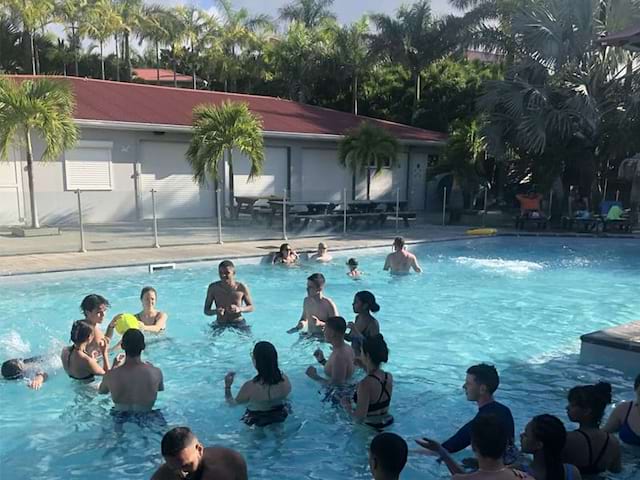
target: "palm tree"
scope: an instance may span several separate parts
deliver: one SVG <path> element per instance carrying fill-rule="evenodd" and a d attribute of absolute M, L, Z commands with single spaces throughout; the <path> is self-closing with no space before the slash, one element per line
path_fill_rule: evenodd
<path fill-rule="evenodd" d="M 101 78 L 105 80 L 105 64 L 103 52 L 103 48 L 104 44 L 108 39 L 122 28 L 122 22 L 111 0 L 97 0 L 91 4 L 87 10 L 87 15 L 84 22 L 80 28 L 81 35 L 84 35 L 99 42 L 101 66 Z"/>
<path fill-rule="evenodd" d="M 421 72 L 425 67 L 458 49 L 460 45 L 460 36 L 464 33 L 463 22 L 460 18 L 451 16 L 441 20 L 434 20 L 431 14 L 430 3 L 426 0 L 420 0 L 409 7 L 405 6 L 400 7 L 395 19 L 383 14 L 372 15 L 372 19 L 378 30 L 378 34 L 374 37 L 372 49 L 380 55 L 385 56 L 392 62 L 401 64 L 410 71 L 414 88 L 414 97 L 413 112 L 416 112 L 421 97 Z"/>
<path fill-rule="evenodd" d="M 10 144 L 14 141 L 23 141 L 26 149 L 27 170 L 29 187 L 32 228 L 39 228 L 39 224 L 34 185 L 32 133 L 36 133 L 44 141 L 45 149 L 39 161 L 48 161 L 57 159 L 62 153 L 75 145 L 79 134 L 73 119 L 75 103 L 71 87 L 65 82 L 48 79 L 25 80 L 20 83 L 0 78 L 0 159 L 6 158 Z"/>
<path fill-rule="evenodd" d="M 236 102 L 224 102 L 219 106 L 201 105 L 194 108 L 193 135 L 186 155 L 191 167 L 196 181 L 202 185 L 206 182 L 208 178 L 213 178 L 217 186 L 219 166 L 226 153 L 229 170 L 229 190 L 232 209 L 234 200 L 234 174 L 232 153 L 234 149 L 249 158 L 250 166 L 249 180 L 261 174 L 264 158 L 264 148 L 262 126 L 261 120 L 250 111 L 247 104 Z"/>
<path fill-rule="evenodd" d="M 201 50 L 204 50 L 205 43 L 211 22 L 208 14 L 204 11 L 192 6 L 177 6 L 174 11 L 180 22 L 184 26 L 183 37 L 189 48 L 189 60 L 191 64 L 193 87 L 194 91 L 197 87 L 196 78 L 197 63 L 199 59 Z"/>
<path fill-rule="evenodd" d="M 374 176 L 378 175 L 386 165 L 393 167 L 397 165 L 397 158 L 399 151 L 399 144 L 396 138 L 384 129 L 368 122 L 362 122 L 358 128 L 348 134 L 340 141 L 338 151 L 340 163 L 346 168 L 350 169 L 354 174 L 367 172 L 367 200 L 370 200 L 371 169 L 374 171 Z"/>
<path fill-rule="evenodd" d="M 160 46 L 171 43 L 171 23 L 177 20 L 173 17 L 174 12 L 157 5 L 151 5 L 144 8 L 142 21 L 140 25 L 140 32 L 139 39 L 140 43 L 147 40 L 153 44 L 155 52 L 155 63 L 157 74 L 157 83 L 160 83 Z"/>
<path fill-rule="evenodd" d="M 286 5 L 279 10 L 281 18 L 290 21 L 295 21 L 301 23 L 308 28 L 314 28 L 318 26 L 325 20 L 335 20 L 336 16 L 330 9 L 335 0 L 296 0 Z"/>
<path fill-rule="evenodd" d="M 125 65 L 125 81 L 131 81 L 132 75 L 131 53 L 130 38 L 140 30 L 140 26 L 143 16 L 143 0 L 118 0 L 119 8 L 119 14 L 122 20 L 122 53 L 124 57 Z"/>
<path fill-rule="evenodd" d="M 351 78 L 352 85 L 353 113 L 358 116 L 358 95 L 359 81 L 362 75 L 366 73 L 372 62 L 372 56 L 369 49 L 368 34 L 369 29 L 368 24 L 368 19 L 365 15 L 361 20 L 350 25 L 346 25 L 339 29 L 336 34 L 336 50 L 338 61 L 342 68 L 345 75 Z"/>
<path fill-rule="evenodd" d="M 69 37 L 74 55 L 75 76 L 79 76 L 78 65 L 78 52 L 80 48 L 81 39 L 80 28 L 80 23 L 86 19 L 88 4 L 87 0 L 62 0 L 56 3 L 55 10 L 55 18 L 60 21 L 70 30 Z"/>
<path fill-rule="evenodd" d="M 53 0 L 5 0 L 5 4 L 8 8 L 22 24 L 22 28 L 26 38 L 25 45 L 29 44 L 29 52 L 33 76 L 37 74 L 36 61 L 36 50 L 34 40 L 34 36 L 37 30 L 42 28 L 50 22 L 54 11 L 55 5 Z"/>

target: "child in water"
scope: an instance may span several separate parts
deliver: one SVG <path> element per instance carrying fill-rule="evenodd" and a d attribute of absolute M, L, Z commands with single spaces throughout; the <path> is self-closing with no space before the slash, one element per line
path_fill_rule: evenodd
<path fill-rule="evenodd" d="M 349 259 L 346 264 L 349 268 L 349 272 L 347 272 L 347 276 L 351 277 L 353 279 L 358 279 L 362 276 L 362 272 L 358 270 L 358 261 L 354 258 L 349 258 Z"/>

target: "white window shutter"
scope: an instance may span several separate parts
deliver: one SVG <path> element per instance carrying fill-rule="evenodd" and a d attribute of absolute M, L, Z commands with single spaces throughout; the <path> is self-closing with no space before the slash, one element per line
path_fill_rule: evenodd
<path fill-rule="evenodd" d="M 111 167 L 112 153 L 112 142 L 99 142 L 81 141 L 75 148 L 65 153 L 65 174 L 66 190 L 113 190 Z"/>

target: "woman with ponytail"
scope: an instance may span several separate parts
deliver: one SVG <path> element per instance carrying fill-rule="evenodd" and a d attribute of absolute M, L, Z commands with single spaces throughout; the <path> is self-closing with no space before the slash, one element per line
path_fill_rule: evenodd
<path fill-rule="evenodd" d="M 91 355 L 87 353 L 87 347 L 94 341 L 94 326 L 83 320 L 78 320 L 73 325 L 70 334 L 72 345 L 64 348 L 61 353 L 61 359 L 64 370 L 72 379 L 84 381 L 93 381 L 95 375 L 103 375 L 110 369 L 108 353 L 108 341 L 103 339 L 100 343 L 100 352 L 102 355 L 102 368 L 98 363 Z"/>
<path fill-rule="evenodd" d="M 595 385 L 576 386 L 569 391 L 568 398 L 567 414 L 571 421 L 580 424 L 578 429 L 568 433 L 563 455 L 563 460 L 578 467 L 582 475 L 592 475 L 609 471 L 613 473 L 619 473 L 622 469 L 620 444 L 614 436 L 600 429 L 600 425 L 607 405 L 612 401 L 611 387 L 610 383 L 600 382 Z"/>
<path fill-rule="evenodd" d="M 533 461 L 529 467 L 523 470 L 538 480 L 581 480 L 580 472 L 574 465 L 564 464 L 562 460 L 562 452 L 566 442 L 567 432 L 561 420 L 551 415 L 545 414 L 534 417 L 527 425 L 521 436 L 521 446 L 523 453 L 533 454 Z"/>
<path fill-rule="evenodd" d="M 371 338 L 380 333 L 379 323 L 371 314 L 378 312 L 380 308 L 373 293 L 366 291 L 360 291 L 355 294 L 353 302 L 353 310 L 356 315 L 355 322 L 348 322 L 347 327 L 351 330 L 345 337 L 346 340 L 351 342 L 356 355 L 360 354 L 362 343 L 366 338 Z"/>

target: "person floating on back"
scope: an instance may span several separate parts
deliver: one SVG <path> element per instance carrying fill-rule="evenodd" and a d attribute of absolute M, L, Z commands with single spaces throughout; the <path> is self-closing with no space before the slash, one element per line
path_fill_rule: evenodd
<path fill-rule="evenodd" d="M 322 337 L 324 324 L 329 317 L 334 317 L 339 315 L 336 305 L 330 298 L 324 296 L 325 277 L 320 273 L 315 273 L 307 278 L 307 295 L 303 302 L 303 309 L 300 320 L 296 326 L 286 332 L 289 333 L 294 333 L 304 329 L 305 325 L 307 328 L 306 334 L 311 336 Z"/>
<path fill-rule="evenodd" d="M 393 274 L 408 274 L 412 268 L 416 273 L 422 273 L 422 270 L 418 263 L 416 256 L 407 251 L 405 247 L 405 240 L 401 237 L 395 237 L 393 244 L 394 253 L 389 254 L 386 258 L 384 266 L 384 271 L 389 271 Z"/>
<path fill-rule="evenodd" d="M 310 257 L 310 260 L 317 262 L 323 263 L 327 263 L 333 260 L 333 258 L 328 252 L 328 245 L 324 242 L 320 242 L 317 248 L 317 252 Z"/>
<path fill-rule="evenodd" d="M 406 464 L 408 455 L 408 447 L 404 439 L 394 433 L 387 432 L 377 435 L 371 442 L 369 452 L 369 464 L 374 480 L 398 480 L 403 469 Z"/>
<path fill-rule="evenodd" d="M 509 408 L 495 400 L 493 396 L 499 385 L 499 378 L 498 373 L 494 366 L 483 363 L 469 367 L 463 387 L 468 401 L 476 402 L 479 408 L 476 417 L 467 423 L 454 435 L 443 443 L 442 448 L 451 453 L 456 453 L 468 447 L 471 443 L 471 429 L 478 416 L 492 414 L 498 418 L 507 434 L 507 441 L 505 463 L 510 464 L 516 459 L 517 455 L 514 445 L 515 430 L 513 417 Z M 439 444 L 431 440 L 423 445 L 427 449 L 437 451 Z"/>
<path fill-rule="evenodd" d="M 291 391 L 291 385 L 288 378 L 279 370 L 277 351 L 271 343 L 262 340 L 254 346 L 251 355 L 257 374 L 253 379 L 245 382 L 234 399 L 231 391 L 231 387 L 235 378 L 235 372 L 229 372 L 225 377 L 225 398 L 229 404 L 248 404 L 247 409 L 242 419 L 246 424 L 251 426 L 255 425 L 260 427 L 275 423 L 283 422 L 287 418 L 289 410 L 286 400 Z"/>
<path fill-rule="evenodd" d="M 219 264 L 218 269 L 220 280 L 210 284 L 208 288 L 204 308 L 204 314 L 208 316 L 216 315 L 216 322 L 218 326 L 230 326 L 242 328 L 248 327 L 242 314 L 248 312 L 254 312 L 254 307 L 248 287 L 235 279 L 235 266 L 231 261 L 225 260 Z M 214 302 L 216 308 L 212 309 Z"/>
<path fill-rule="evenodd" d="M 142 362 L 141 355 L 145 347 L 144 333 L 137 329 L 128 329 L 122 337 L 122 347 L 125 353 L 125 359 L 122 365 L 109 371 L 104 377 L 99 387 L 99 393 L 104 394 L 110 393 L 114 404 L 114 409 L 118 411 L 135 412 L 147 412 L 152 410 L 156 400 L 158 392 L 164 390 L 163 377 L 161 370 L 146 362 Z"/>
<path fill-rule="evenodd" d="M 314 380 L 326 385 L 335 386 L 345 385 L 347 381 L 351 378 L 354 372 L 354 354 L 352 348 L 345 342 L 346 322 L 342 317 L 336 316 L 332 316 L 327 319 L 324 331 L 325 340 L 332 345 L 332 352 L 328 360 L 326 360 L 322 351 L 318 349 L 313 353 L 318 363 L 324 366 L 325 377 L 320 376 L 314 366 L 309 366 L 306 371 L 307 376 Z"/>
<path fill-rule="evenodd" d="M 165 462 L 152 476 L 150 480 L 248 480 L 247 464 L 241 454 L 231 449 L 222 447 L 204 447 L 188 427 L 176 427 L 165 434 L 161 442 L 161 452 Z"/>
<path fill-rule="evenodd" d="M 614 436 L 599 428 L 606 406 L 611 403 L 611 384 L 603 382 L 594 385 L 576 386 L 569 391 L 568 398 L 567 414 L 571 421 L 579 424 L 579 429 L 567 433 L 567 439 L 563 453 L 564 462 L 575 465 L 583 475 L 593 475 L 609 471 L 613 473 L 618 473 L 622 470 L 621 453 L 619 442 Z"/>
<path fill-rule="evenodd" d="M 28 387 L 35 390 L 39 390 L 48 378 L 48 374 L 41 368 L 42 356 L 38 356 L 24 359 L 20 358 L 10 359 L 2 363 L 1 370 L 2 377 L 6 380 L 15 380 L 26 379 Z"/>
<path fill-rule="evenodd" d="M 148 286 L 143 288 L 140 295 L 140 299 L 143 306 L 143 310 L 135 315 L 140 322 L 139 329 L 145 332 L 160 332 L 165 330 L 168 317 L 169 316 L 165 313 L 156 309 L 157 295 L 157 291 L 152 287 Z"/>
<path fill-rule="evenodd" d="M 609 418 L 602 430 L 609 433 L 617 433 L 620 440 L 629 445 L 640 446 L 640 375 L 638 375 L 634 381 L 635 400 L 625 401 L 618 403 Z"/>
<path fill-rule="evenodd" d="M 347 272 L 347 276 L 348 276 L 353 279 L 356 280 L 360 279 L 362 275 L 362 272 L 358 269 L 359 265 L 357 260 L 354 258 L 349 258 L 346 264 L 349 268 L 349 272 Z"/>

